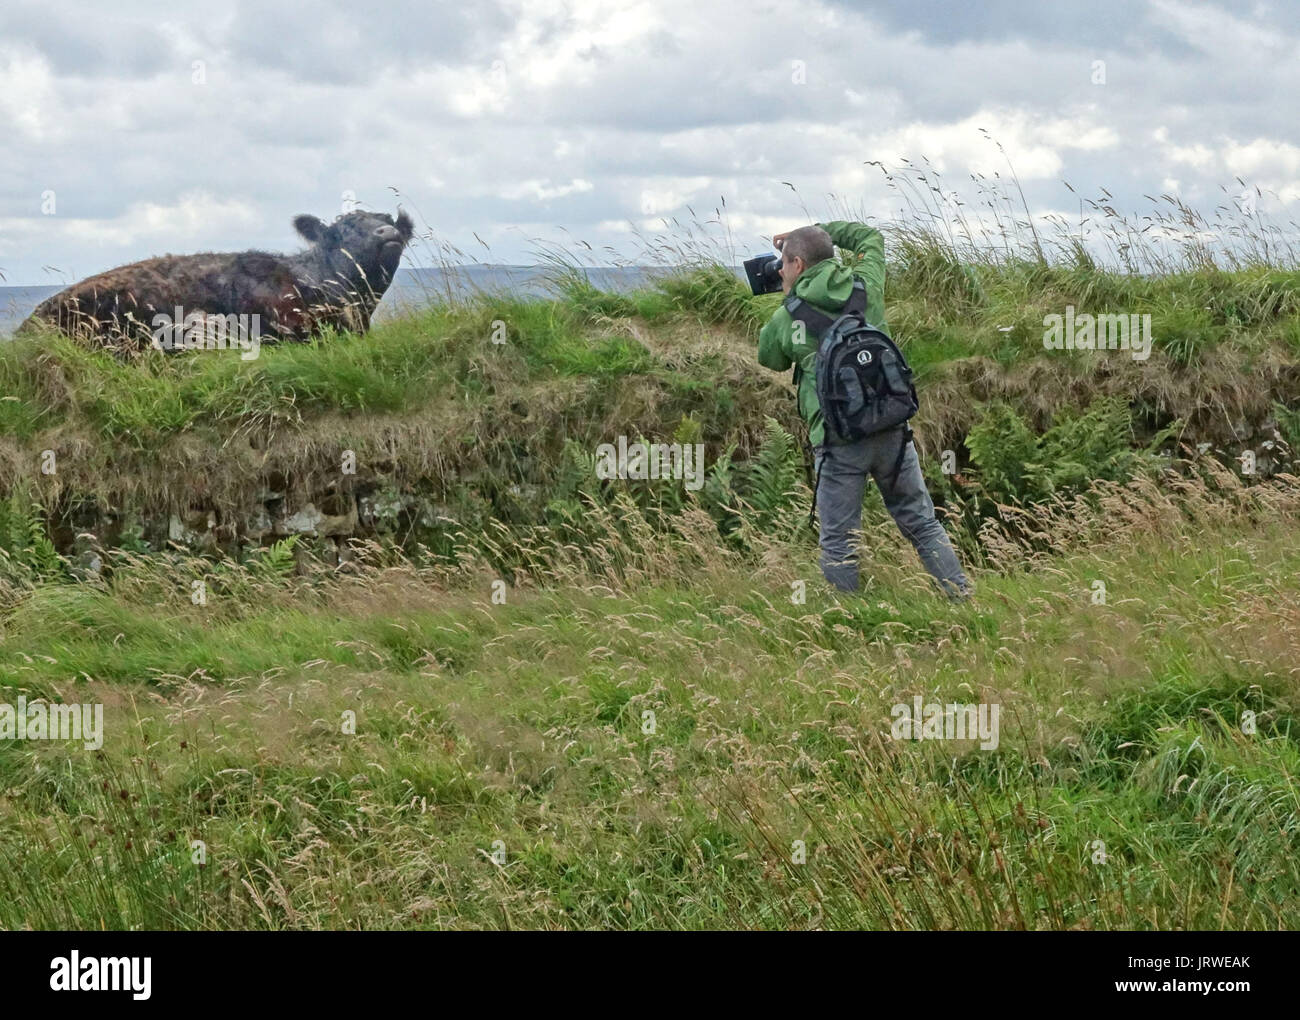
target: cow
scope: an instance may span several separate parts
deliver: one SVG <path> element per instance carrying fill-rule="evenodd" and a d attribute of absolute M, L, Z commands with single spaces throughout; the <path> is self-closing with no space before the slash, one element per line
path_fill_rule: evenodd
<path fill-rule="evenodd" d="M 152 346 L 170 350 L 204 345 L 193 342 L 195 330 L 189 329 L 189 344 L 181 343 L 182 325 L 209 327 L 212 320 L 255 324 L 262 342 L 307 341 L 327 328 L 367 332 L 374 309 L 390 284 L 414 229 L 412 219 L 399 208 L 396 219 L 386 214 L 358 210 L 338 216 L 330 225 L 307 213 L 293 218 L 294 229 L 310 246 L 294 256 L 255 251 L 162 256 L 116 268 L 81 281 L 41 303 L 18 330 L 23 333 L 51 326 L 122 354 Z"/>

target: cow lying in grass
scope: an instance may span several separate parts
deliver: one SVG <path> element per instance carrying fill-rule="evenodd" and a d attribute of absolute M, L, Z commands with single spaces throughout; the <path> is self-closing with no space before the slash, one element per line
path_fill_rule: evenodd
<path fill-rule="evenodd" d="M 253 342 L 304 341 L 326 328 L 367 331 L 375 308 L 389 286 L 413 232 L 412 219 L 399 209 L 396 220 L 386 214 L 358 211 L 339 216 L 331 225 L 306 213 L 293 219 L 294 228 L 311 245 L 300 254 L 286 255 L 254 251 L 163 256 L 123 266 L 83 280 L 41 303 L 19 331 L 52 325 L 65 332 L 123 352 L 150 346 L 175 349 L 213 346 L 213 325 L 254 332 Z"/>

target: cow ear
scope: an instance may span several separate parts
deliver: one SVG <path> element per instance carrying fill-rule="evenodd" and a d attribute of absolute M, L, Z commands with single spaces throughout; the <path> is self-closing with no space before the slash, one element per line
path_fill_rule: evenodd
<path fill-rule="evenodd" d="M 410 240 L 413 233 L 413 222 L 410 216 L 399 207 L 398 212 L 398 216 L 395 222 L 396 228 L 404 240 Z"/>
<path fill-rule="evenodd" d="M 316 243 L 323 239 L 328 228 L 318 217 L 308 214 L 302 214 L 295 217 L 292 225 L 299 235 L 309 242 Z"/>

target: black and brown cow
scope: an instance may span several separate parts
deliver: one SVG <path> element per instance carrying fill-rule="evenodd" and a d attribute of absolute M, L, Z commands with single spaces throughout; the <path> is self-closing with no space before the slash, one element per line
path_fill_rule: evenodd
<path fill-rule="evenodd" d="M 45 323 L 120 351 L 158 345 L 159 323 L 172 323 L 176 315 L 232 319 L 243 316 L 259 324 L 261 341 L 307 340 L 326 327 L 363 332 L 369 328 L 372 313 L 391 282 L 413 231 L 412 219 L 399 209 L 397 219 L 386 214 L 357 211 L 341 215 L 329 224 L 312 215 L 298 215 L 292 224 L 310 246 L 294 256 L 256 251 L 161 256 L 110 270 L 77 283 L 43 302 L 20 328 L 22 332 Z"/>

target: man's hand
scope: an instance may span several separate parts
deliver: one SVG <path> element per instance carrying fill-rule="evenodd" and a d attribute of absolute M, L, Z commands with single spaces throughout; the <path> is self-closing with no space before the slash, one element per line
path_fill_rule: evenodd
<path fill-rule="evenodd" d="M 785 240 L 792 231 L 787 231 L 773 236 L 772 241 L 773 246 L 777 251 L 781 251 Z"/>

